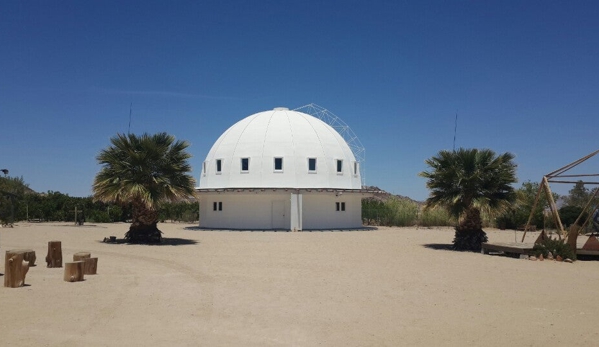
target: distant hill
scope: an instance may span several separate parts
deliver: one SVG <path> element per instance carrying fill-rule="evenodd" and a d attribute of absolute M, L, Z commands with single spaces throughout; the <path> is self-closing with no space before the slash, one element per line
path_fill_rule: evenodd
<path fill-rule="evenodd" d="M 383 190 L 376 186 L 365 186 L 364 188 L 375 192 L 374 195 L 373 199 L 380 200 L 387 200 L 391 198 L 395 198 L 401 200 L 407 200 L 413 202 L 417 204 L 422 205 L 425 203 L 420 201 L 419 201 L 409 198 L 409 197 L 397 194 L 392 194 L 384 190 Z"/>

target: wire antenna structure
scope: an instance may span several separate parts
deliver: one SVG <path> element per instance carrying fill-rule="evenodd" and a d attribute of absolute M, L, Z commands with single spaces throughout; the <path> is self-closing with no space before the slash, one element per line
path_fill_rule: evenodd
<path fill-rule="evenodd" d="M 343 120 L 328 110 L 320 106 L 313 103 L 308 104 L 295 109 L 293 110 L 305 113 L 317 118 L 323 121 L 337 131 L 346 142 L 352 151 L 356 160 L 359 164 L 359 168 L 362 186 L 366 186 L 365 173 L 365 149 L 355 133 L 352 130 Z"/>

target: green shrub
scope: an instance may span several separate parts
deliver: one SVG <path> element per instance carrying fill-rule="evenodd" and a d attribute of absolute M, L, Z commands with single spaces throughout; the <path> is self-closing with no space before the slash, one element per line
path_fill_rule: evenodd
<path fill-rule="evenodd" d="M 418 225 L 426 227 L 439 226 L 450 226 L 454 225 L 454 221 L 449 213 L 445 209 L 439 208 L 435 208 L 431 209 L 422 209 L 419 218 Z"/>
<path fill-rule="evenodd" d="M 568 258 L 574 260 L 576 259 L 576 255 L 568 244 L 561 240 L 546 239 L 540 243 L 535 244 L 533 248 L 533 252 L 538 258 L 542 253 L 543 257 L 547 257 L 550 251 L 554 257 L 560 256 L 564 259 Z"/>

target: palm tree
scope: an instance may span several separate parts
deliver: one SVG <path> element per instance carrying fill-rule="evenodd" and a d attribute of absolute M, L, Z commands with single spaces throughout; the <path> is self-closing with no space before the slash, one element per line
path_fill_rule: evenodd
<path fill-rule="evenodd" d="M 510 185 L 516 182 L 516 164 L 512 161 L 515 155 L 507 153 L 497 156 L 494 151 L 487 149 L 460 149 L 456 151 L 442 150 L 435 156 L 424 161 L 430 167 L 430 171 L 420 172 L 420 176 L 428 179 L 427 186 L 431 192 L 426 202 L 426 208 L 444 207 L 455 217 L 460 221 L 456 229 L 454 241 L 454 249 L 480 251 L 481 243 L 487 241 L 486 233 L 482 229 L 481 211 L 489 213 L 500 212 L 507 208 L 515 198 L 514 188 Z"/>
<path fill-rule="evenodd" d="M 184 141 L 176 141 L 174 137 L 165 133 L 159 133 L 154 135 L 144 134 L 140 136 L 119 134 L 111 138 L 111 145 L 107 148 L 102 150 L 97 157 L 98 162 L 103 166 L 95 178 L 93 185 L 94 199 L 104 202 L 115 202 L 121 204 L 131 204 L 132 210 L 132 223 L 125 237 L 130 243 L 156 243 L 161 241 L 161 231 L 157 228 L 158 218 L 158 205 L 162 202 L 179 200 L 194 195 L 195 180 L 188 173 L 192 170 L 187 161 L 191 156 L 184 150 L 190 145 Z"/>

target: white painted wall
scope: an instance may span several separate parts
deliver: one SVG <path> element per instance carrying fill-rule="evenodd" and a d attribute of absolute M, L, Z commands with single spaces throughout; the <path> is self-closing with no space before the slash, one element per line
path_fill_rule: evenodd
<path fill-rule="evenodd" d="M 265 193 L 243 192 L 201 193 L 199 198 L 200 204 L 200 226 L 207 228 L 230 229 L 280 229 L 289 230 L 290 222 L 290 192 L 282 192 Z M 273 217 L 273 210 L 276 210 L 276 205 L 273 209 L 273 203 L 274 201 L 283 203 L 282 211 L 283 215 Z M 223 211 L 213 211 L 213 202 L 223 202 Z M 277 222 L 282 220 L 282 225 L 273 225 L 273 223 L 278 224 Z"/>
<path fill-rule="evenodd" d="M 335 192 L 304 192 L 300 194 L 295 194 L 291 190 L 287 191 L 282 190 L 267 192 L 200 192 L 200 226 L 207 228 L 230 229 L 263 229 L 290 230 L 295 226 L 298 230 L 321 229 L 350 229 L 362 227 L 361 210 L 361 204 L 362 194 L 348 193 L 337 196 Z M 223 211 L 213 211 L 213 202 L 223 202 Z M 345 202 L 346 211 L 336 211 L 336 202 Z M 292 207 L 297 215 L 293 217 Z"/>
<path fill-rule="evenodd" d="M 303 230 L 314 229 L 349 229 L 362 227 L 361 208 L 361 204 L 362 194 L 344 194 L 337 196 L 333 193 L 317 193 L 313 194 L 303 194 Z M 336 202 L 345 202 L 346 211 L 336 211 Z"/>

